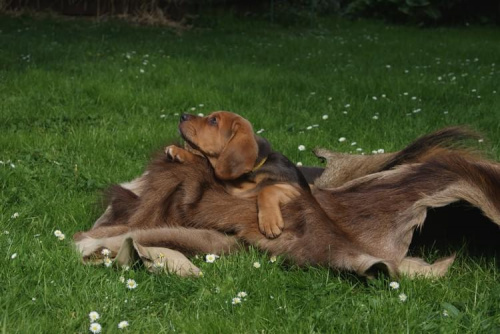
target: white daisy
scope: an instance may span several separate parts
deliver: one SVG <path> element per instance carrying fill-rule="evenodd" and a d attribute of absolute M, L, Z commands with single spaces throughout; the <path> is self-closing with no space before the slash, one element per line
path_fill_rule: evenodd
<path fill-rule="evenodd" d="M 65 239 L 65 235 L 61 233 L 58 237 L 57 235 L 58 240 L 60 240 L 61 241 Z"/>
<path fill-rule="evenodd" d="M 243 298 L 247 297 L 247 293 L 243 291 L 239 292 L 238 291 L 237 297 L 242 298 Z"/>
<path fill-rule="evenodd" d="M 106 257 L 103 261 L 103 262 L 106 267 L 110 267 L 112 264 L 112 260 L 110 258 Z"/>
<path fill-rule="evenodd" d="M 90 331 L 95 334 L 98 333 L 100 333 L 102 329 L 101 325 L 98 323 L 91 323 L 90 327 L 89 328 Z"/>
<path fill-rule="evenodd" d="M 126 285 L 128 289 L 135 289 L 138 285 L 135 280 L 131 279 L 129 279 L 126 281 Z"/>
<path fill-rule="evenodd" d="M 442 314 L 444 317 L 448 317 L 449 315 L 447 310 L 443 310 Z"/>
<path fill-rule="evenodd" d="M 100 318 L 100 317 L 99 313 L 95 311 L 91 311 L 89 314 L 89 318 L 91 322 L 94 322 Z"/>
<path fill-rule="evenodd" d="M 303 151 L 307 148 L 303 145 L 299 145 L 298 148 L 299 151 Z"/>
<path fill-rule="evenodd" d="M 11 259 L 15 259 L 17 257 L 17 253 L 13 253 L 11 256 Z"/>
<path fill-rule="evenodd" d="M 60 230 L 55 230 L 54 232 L 54 236 L 58 237 L 63 234 Z"/>
<path fill-rule="evenodd" d="M 205 260 L 207 263 L 211 263 L 215 262 L 216 259 L 220 257 L 214 254 L 208 254 L 205 256 Z"/>
<path fill-rule="evenodd" d="M 399 289 L 400 286 L 398 282 L 393 281 L 392 283 L 391 281 L 389 285 L 391 289 L 395 290 Z"/>
<path fill-rule="evenodd" d="M 16 212 L 10 217 L 13 219 L 15 219 L 19 217 L 19 213 L 17 212 Z"/>
<path fill-rule="evenodd" d="M 398 295 L 399 299 L 401 302 L 405 302 L 407 299 L 407 295 L 403 293 L 402 292 L 399 296 Z"/>
<path fill-rule="evenodd" d="M 297 166 L 299 167 L 303 165 L 302 162 L 297 162 L 296 165 Z"/>
<path fill-rule="evenodd" d="M 124 276 L 120 276 L 119 281 L 122 283 L 126 282 L 125 281 L 125 277 Z"/>
<path fill-rule="evenodd" d="M 122 321 L 118 324 L 118 328 L 120 329 L 124 329 L 129 326 L 129 325 L 128 321 L 124 321 L 126 320 Z"/>
<path fill-rule="evenodd" d="M 327 120 L 329 117 L 330 116 L 326 114 L 325 113 L 322 117 L 323 120 Z"/>
<path fill-rule="evenodd" d="M 341 137 L 337 140 L 340 142 L 342 142 L 346 141 L 346 138 L 345 137 Z"/>
<path fill-rule="evenodd" d="M 253 267 L 258 269 L 259 267 L 260 269 L 261 265 L 259 262 L 254 262 L 253 265 Z"/>
<path fill-rule="evenodd" d="M 232 299 L 232 303 L 233 305 L 240 304 L 241 302 L 241 298 L 237 297 L 236 297 Z"/>
<path fill-rule="evenodd" d="M 109 249 L 105 248 L 103 248 L 101 252 L 102 255 L 107 257 L 111 255 L 111 251 Z"/>

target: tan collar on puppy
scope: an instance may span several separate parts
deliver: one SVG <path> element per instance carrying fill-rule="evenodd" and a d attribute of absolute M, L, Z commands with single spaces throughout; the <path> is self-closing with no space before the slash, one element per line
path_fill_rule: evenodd
<path fill-rule="evenodd" d="M 267 160 L 267 157 L 264 157 L 252 170 L 251 172 L 255 172 L 256 171 L 264 165 Z"/>

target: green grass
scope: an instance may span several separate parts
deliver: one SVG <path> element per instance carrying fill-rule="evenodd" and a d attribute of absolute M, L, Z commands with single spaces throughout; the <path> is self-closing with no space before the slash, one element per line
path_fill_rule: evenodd
<path fill-rule="evenodd" d="M 88 229 L 103 210 L 95 205 L 106 185 L 129 180 L 140 174 L 152 153 L 176 136 L 177 113 L 229 110 L 245 115 L 281 151 L 293 161 L 311 165 L 319 163 L 309 150 L 316 146 L 344 152 L 400 149 L 415 137 L 447 125 L 466 124 L 484 133 L 488 139 L 482 144 L 493 159 L 499 159 L 500 119 L 500 31 L 496 28 L 482 27 L 423 29 L 385 25 L 371 22 L 324 21 L 318 29 L 283 28 L 258 21 L 214 17 L 203 27 L 179 35 L 163 28 L 135 27 L 119 23 L 0 17 L 0 160 L 5 163 L 0 166 L 0 327 L 3 333 L 88 333 L 90 310 L 99 311 L 104 333 L 117 332 L 118 321 L 129 320 L 131 333 L 278 333 L 347 332 L 400 333 L 404 332 L 477 333 L 496 333 L 500 332 L 499 269 L 492 258 L 473 258 L 462 251 L 447 277 L 437 280 L 401 280 L 398 292 L 390 289 L 386 278 L 367 283 L 350 274 L 339 274 L 324 268 L 298 268 L 270 262 L 267 256 L 254 250 L 234 256 L 223 256 L 212 265 L 194 258 L 206 275 L 200 280 L 151 275 L 141 268 L 124 273 L 102 267 L 84 267 L 70 244 L 73 232 Z M 136 279 L 139 288 L 128 291 L 118 279 L 122 276 Z M 231 300 L 240 290 L 248 293 L 247 301 L 233 307 Z M 66 234 L 66 240 L 58 241 L 52 233 L 58 228 Z M 399 292 L 409 296 L 404 304 L 398 300 Z M 252 267 L 254 260 L 263 264 L 259 270 Z M 301 152 L 296 148 L 303 143 L 308 150 Z"/>

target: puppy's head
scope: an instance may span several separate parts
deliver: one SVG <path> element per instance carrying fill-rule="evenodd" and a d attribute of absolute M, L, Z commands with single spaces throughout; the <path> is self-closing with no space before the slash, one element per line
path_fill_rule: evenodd
<path fill-rule="evenodd" d="M 179 130 L 182 136 L 190 147 L 207 157 L 215 171 L 216 176 L 222 180 L 233 180 L 252 170 L 258 157 L 258 147 L 253 130 L 252 126 L 249 121 L 238 115 L 230 112 L 218 111 L 204 117 L 195 116 L 187 114 L 183 114 L 180 119 Z"/>

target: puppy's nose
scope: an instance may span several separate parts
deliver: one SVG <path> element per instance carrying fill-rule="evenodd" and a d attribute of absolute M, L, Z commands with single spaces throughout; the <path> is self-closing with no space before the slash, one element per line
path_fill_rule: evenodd
<path fill-rule="evenodd" d="M 180 118 L 180 122 L 182 122 L 187 121 L 193 117 L 192 115 L 183 113 Z"/>

